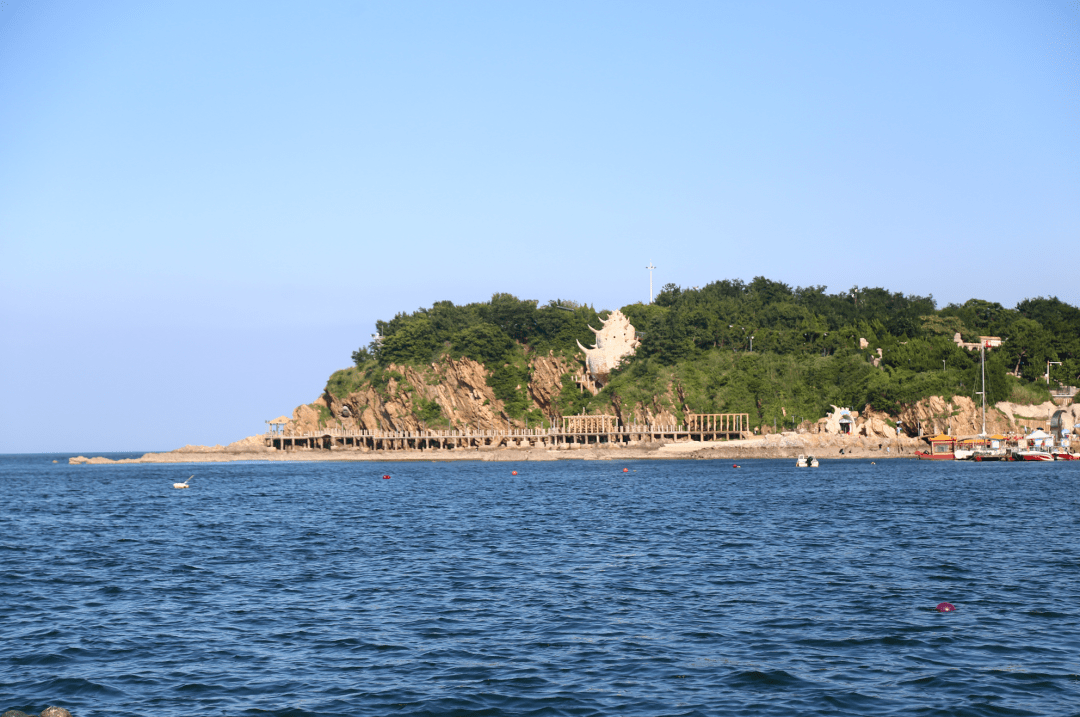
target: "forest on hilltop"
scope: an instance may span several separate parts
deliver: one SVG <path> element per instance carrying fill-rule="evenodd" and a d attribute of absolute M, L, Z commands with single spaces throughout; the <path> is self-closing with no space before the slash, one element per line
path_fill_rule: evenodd
<path fill-rule="evenodd" d="M 880 288 L 856 288 L 831 294 L 822 286 L 794 288 L 759 276 L 748 283 L 724 279 L 696 289 L 666 285 L 651 304 L 632 304 L 621 308 L 636 328 L 643 345 L 612 374 L 600 394 L 581 393 L 567 373 L 558 407 L 562 415 L 605 410 L 615 402 L 664 404 L 680 416 L 684 409 L 702 413 L 747 412 L 755 424 L 789 425 L 823 416 L 831 404 L 872 408 L 896 415 L 904 405 L 932 395 L 979 397 L 979 352 L 960 349 L 952 339 L 958 332 L 965 341 L 977 343 L 979 335 L 1002 337 L 1003 345 L 987 353 L 987 403 L 1008 400 L 1027 403 L 1049 399 L 1044 377 L 1047 361 L 1062 362 L 1051 367 L 1052 383 L 1071 384 L 1080 379 L 1080 310 L 1054 297 L 1025 299 L 1012 309 L 978 298 L 938 309 L 932 296 L 905 295 Z M 458 306 L 447 300 L 376 324 L 380 338 L 354 353 L 350 382 L 380 383 L 391 364 L 424 366 L 444 356 L 469 357 L 488 367 L 490 384 L 510 417 L 541 419 L 528 398 L 529 357 L 538 354 L 580 358 L 575 339 L 588 346 L 595 340 L 587 324 L 599 325 L 592 306 L 556 299 L 545 304 L 498 293 L 489 301 Z M 346 390 L 337 373 L 327 390 Z"/>

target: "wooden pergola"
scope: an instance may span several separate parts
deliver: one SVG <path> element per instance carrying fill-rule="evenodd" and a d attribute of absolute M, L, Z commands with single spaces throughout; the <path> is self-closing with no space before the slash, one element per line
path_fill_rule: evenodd
<path fill-rule="evenodd" d="M 693 433 L 734 433 L 750 430 L 749 413 L 707 414 L 688 413 L 686 417 L 686 430 Z"/>
<path fill-rule="evenodd" d="M 563 432 L 576 434 L 587 433 L 611 433 L 617 425 L 617 420 L 615 416 L 607 415 L 579 415 L 563 417 Z"/>

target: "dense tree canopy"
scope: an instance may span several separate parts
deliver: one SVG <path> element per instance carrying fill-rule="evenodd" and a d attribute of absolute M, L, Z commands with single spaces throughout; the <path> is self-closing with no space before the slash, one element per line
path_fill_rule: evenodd
<path fill-rule="evenodd" d="M 445 352 L 455 357 L 466 356 L 486 364 L 504 360 L 519 347 L 527 346 L 534 350 L 564 353 L 576 350 L 575 339 L 592 342 L 593 335 L 586 326 L 597 317 L 594 308 L 571 301 L 553 300 L 540 307 L 537 300 L 521 300 L 509 294 L 495 294 L 489 302 L 457 306 L 448 301 L 438 302 L 428 309 L 419 309 L 411 314 L 400 313 L 390 321 L 378 321 L 376 325 L 380 338 L 354 355 L 354 361 L 376 360 L 381 364 L 426 364 Z"/>
<path fill-rule="evenodd" d="M 880 288 L 857 287 L 831 294 L 822 286 L 794 288 L 759 276 L 748 283 L 728 279 L 690 290 L 666 284 L 651 304 L 635 304 L 621 308 L 639 332 L 642 343 L 637 355 L 612 375 L 610 384 L 598 398 L 566 395 L 573 411 L 588 407 L 580 404 L 666 391 L 664 382 L 682 384 L 690 411 L 748 411 L 760 422 L 821 415 L 830 403 L 872 407 L 895 412 L 904 404 L 929 395 L 974 395 L 981 383 L 978 352 L 956 346 L 954 335 L 976 342 L 979 336 L 1000 336 L 1005 343 L 987 354 L 987 399 L 997 401 L 1045 376 L 1048 361 L 1053 361 L 1051 377 L 1055 383 L 1075 384 L 1080 377 L 1080 310 L 1053 297 L 1028 299 L 1009 310 L 994 302 L 976 299 L 938 309 L 932 296 L 905 295 Z M 589 346 L 595 339 L 586 326 L 598 316 L 593 307 L 559 299 L 543 304 L 498 293 L 488 302 L 457 306 L 447 300 L 376 324 L 381 338 L 352 355 L 357 365 L 426 364 L 445 354 L 470 357 L 488 365 L 499 397 L 523 411 L 527 402 L 511 389 L 528 380 L 526 353 L 551 351 L 564 356 L 577 355 L 576 339 Z"/>

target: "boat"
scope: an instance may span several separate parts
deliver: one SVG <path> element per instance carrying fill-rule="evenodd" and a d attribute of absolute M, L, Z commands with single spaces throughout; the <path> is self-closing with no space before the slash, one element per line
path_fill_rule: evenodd
<path fill-rule="evenodd" d="M 972 459 L 979 462 L 988 461 L 1007 461 L 1011 460 L 1010 452 L 1005 444 L 1008 440 L 1007 436 L 999 434 L 988 436 L 989 445 L 976 449 Z"/>
<path fill-rule="evenodd" d="M 1016 450 L 1012 452 L 1012 460 L 1017 461 L 1028 461 L 1032 462 L 1049 461 L 1055 461 L 1055 456 L 1049 452 L 1049 450 L 1035 449 L 1030 449 Z"/>
<path fill-rule="evenodd" d="M 1013 459 L 1020 461 L 1051 461 L 1055 460 L 1053 453 L 1053 437 L 1039 428 L 1025 436 L 1026 447 L 1019 447 L 1012 452 Z"/>
<path fill-rule="evenodd" d="M 800 454 L 796 460 L 795 467 L 819 467 L 819 461 L 813 456 L 807 456 Z"/>
<path fill-rule="evenodd" d="M 922 460 L 954 460 L 955 438 L 944 434 L 940 434 L 928 439 L 930 446 L 930 451 L 916 451 L 916 457 Z"/>

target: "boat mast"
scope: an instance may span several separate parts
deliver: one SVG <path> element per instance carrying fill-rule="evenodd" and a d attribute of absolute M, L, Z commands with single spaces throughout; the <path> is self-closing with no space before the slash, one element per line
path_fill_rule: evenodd
<path fill-rule="evenodd" d="M 981 355 L 982 395 L 982 431 L 980 435 L 982 436 L 986 436 L 985 417 L 986 394 L 985 377 L 985 342 L 981 347 Z"/>

